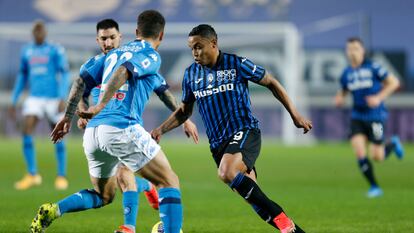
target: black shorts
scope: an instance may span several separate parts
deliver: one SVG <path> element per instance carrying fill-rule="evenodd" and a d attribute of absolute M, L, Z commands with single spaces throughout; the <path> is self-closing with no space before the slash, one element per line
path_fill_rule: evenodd
<path fill-rule="evenodd" d="M 254 169 L 254 165 L 260 153 L 261 145 L 261 134 L 260 129 L 254 128 L 256 129 L 245 129 L 240 131 L 235 134 L 228 140 L 227 140 L 214 149 L 211 149 L 212 155 L 216 163 L 217 167 L 219 167 L 222 158 L 224 154 L 228 153 L 233 154 L 240 152 L 242 153 L 242 157 L 243 161 L 247 167 L 247 173 L 250 173 L 251 170 Z"/>
<path fill-rule="evenodd" d="M 350 137 L 351 137 L 357 134 L 362 134 L 366 136 L 370 142 L 374 143 L 375 144 L 382 144 L 384 141 L 384 130 L 385 126 L 383 122 L 381 121 L 365 121 L 357 120 L 353 119 L 352 121 L 351 119 L 351 130 Z"/>

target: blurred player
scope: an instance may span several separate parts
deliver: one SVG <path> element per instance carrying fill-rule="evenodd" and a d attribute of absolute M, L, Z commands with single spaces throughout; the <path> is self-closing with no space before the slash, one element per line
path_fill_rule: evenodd
<path fill-rule="evenodd" d="M 158 11 L 149 10 L 139 14 L 136 33 L 137 39 L 108 53 L 105 64 L 103 75 L 94 77 L 78 78 L 72 86 L 65 115 L 57 124 L 51 135 L 52 141 L 56 143 L 60 140 L 69 132 L 72 119 L 79 101 L 85 89 L 97 86 L 100 82 L 103 91 L 101 101 L 98 105 L 89 108 L 89 112 L 82 112 L 78 114 L 84 118 L 92 118 L 88 123 L 84 136 L 84 148 L 88 161 L 93 190 L 83 190 L 61 201 L 57 204 L 45 204 L 41 206 L 31 226 L 31 232 L 41 232 L 49 226 L 53 220 L 68 212 L 74 212 L 94 208 L 98 208 L 110 203 L 114 198 L 117 181 L 115 176 L 119 163 L 123 164 L 131 170 L 138 173 L 159 187 L 160 207 L 160 217 L 164 224 L 166 233 L 178 233 L 182 225 L 182 216 L 181 197 L 178 178 L 170 166 L 166 157 L 159 146 L 139 124 L 138 116 L 140 116 L 155 86 L 159 85 L 164 80 L 158 75 L 161 59 L 156 50 L 162 41 L 165 22 L 164 18 Z M 135 232 L 134 229 L 121 229 L 117 232 Z M 135 183 L 134 176 L 131 183 Z"/>
<path fill-rule="evenodd" d="M 168 119 L 152 132 L 152 136 L 159 142 L 161 135 L 180 125 L 191 116 L 195 102 L 197 102 L 200 114 L 206 128 L 212 154 L 218 168 L 218 174 L 220 179 L 243 197 L 254 209 L 261 218 L 283 233 L 298 232 L 303 232 L 300 227 L 296 226 L 291 219 L 287 217 L 281 207 L 266 196 L 256 182 L 255 162 L 259 155 L 261 144 L 261 136 L 258 121 L 251 113 L 248 89 L 248 81 L 252 81 L 268 88 L 283 105 L 290 114 L 295 125 L 299 128 L 303 128 L 306 134 L 312 127 L 312 123 L 299 114 L 284 89 L 276 79 L 262 68 L 249 60 L 235 55 L 221 52 L 218 48 L 216 31 L 209 25 L 203 24 L 196 27 L 189 33 L 188 44 L 192 52 L 195 62 L 185 70 L 182 86 L 183 93 L 181 106 Z"/>
<path fill-rule="evenodd" d="M 15 188 L 19 190 L 25 190 L 33 186 L 41 184 L 42 179 L 37 170 L 36 157 L 34 147 L 33 133 L 37 124 L 40 119 L 45 117 L 53 129 L 55 123 L 62 117 L 65 106 L 64 100 L 68 91 L 70 74 L 69 76 L 68 64 L 65 53 L 64 48 L 46 41 L 47 32 L 43 22 L 37 21 L 34 25 L 32 30 L 34 42 L 27 45 L 22 49 L 20 69 L 18 77 L 16 81 L 12 96 L 12 101 L 11 114 L 15 117 L 15 107 L 22 92 L 27 84 L 29 87 L 29 95 L 23 105 L 23 114 L 24 118 L 23 127 L 23 152 L 27 167 L 27 174 L 19 181 L 15 183 Z M 66 151 L 64 142 L 62 141 L 55 145 L 57 164 L 57 177 L 55 181 L 55 188 L 59 190 L 65 190 L 68 186 L 68 182 L 66 178 Z"/>
<path fill-rule="evenodd" d="M 353 104 L 351 116 L 351 130 L 350 141 L 358 160 L 358 164 L 362 173 L 370 184 L 370 188 L 367 194 L 368 197 L 377 197 L 383 194 L 375 178 L 372 165 L 368 158 L 366 149 L 368 142 L 371 142 L 370 147 L 370 152 L 374 161 L 382 161 L 390 155 L 393 150 L 398 158 L 402 159 L 404 154 L 402 144 L 397 136 L 392 137 L 388 142 L 384 144 L 384 131 L 387 114 L 383 101 L 399 87 L 399 80 L 378 64 L 365 59 L 365 50 L 362 41 L 358 38 L 351 38 L 347 40 L 346 48 L 346 52 L 350 65 L 344 71 L 340 80 L 341 88 L 338 92 L 335 98 L 335 103 L 338 107 L 343 105 L 345 96 L 349 93 L 352 93 Z"/>
<path fill-rule="evenodd" d="M 149 181 L 135 176 L 136 186 L 130 177 L 134 177 L 134 173 L 121 163 L 118 168 L 117 177 L 118 182 L 121 189 L 124 193 L 123 197 L 124 199 L 123 203 L 124 207 L 124 215 L 125 223 L 123 228 L 135 228 L 137 216 L 137 212 L 139 203 L 138 193 L 143 192 L 154 209 L 158 209 L 159 205 L 158 200 L 158 194 L 154 186 Z M 120 46 L 121 38 L 118 23 L 112 19 L 105 19 L 97 23 L 97 42 L 102 52 L 103 53 L 90 59 L 81 67 L 80 76 L 84 79 L 90 77 L 102 76 L 105 56 L 109 51 Z M 169 87 L 166 82 L 162 81 L 154 91 L 166 106 L 173 111 L 178 107 L 175 98 L 168 89 Z M 86 111 L 89 106 L 89 96 L 92 95 L 92 105 L 97 105 L 101 89 L 100 86 L 91 88 L 85 90 L 83 97 L 79 103 L 78 108 L 82 111 Z M 198 133 L 195 124 L 189 120 L 184 123 L 184 130 L 187 135 L 192 135 L 194 140 L 198 143 Z M 80 129 L 86 128 L 88 120 L 80 117 L 77 124 Z M 143 126 L 142 116 L 138 115 L 139 119 L 139 124 Z M 134 190 L 130 191 L 124 192 L 127 190 Z"/>

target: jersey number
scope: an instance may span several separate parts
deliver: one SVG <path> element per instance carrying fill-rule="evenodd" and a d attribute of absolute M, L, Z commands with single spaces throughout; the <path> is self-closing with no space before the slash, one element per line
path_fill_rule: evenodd
<path fill-rule="evenodd" d="M 113 70 L 114 66 L 117 64 L 118 58 L 118 54 L 114 53 L 113 53 L 107 58 L 106 59 L 106 63 L 109 63 L 105 70 L 104 71 L 102 81 L 102 83 L 106 83 L 108 76 Z M 132 58 L 132 53 L 130 52 L 124 52 L 119 58 L 119 60 L 123 62 L 127 61 Z"/>

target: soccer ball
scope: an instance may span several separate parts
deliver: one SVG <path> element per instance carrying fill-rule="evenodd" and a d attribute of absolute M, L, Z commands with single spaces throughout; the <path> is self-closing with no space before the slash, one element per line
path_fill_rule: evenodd
<path fill-rule="evenodd" d="M 151 233 L 164 233 L 164 227 L 162 222 L 160 221 L 156 223 L 153 227 Z M 180 229 L 180 233 L 183 233 L 182 229 L 181 231 Z"/>

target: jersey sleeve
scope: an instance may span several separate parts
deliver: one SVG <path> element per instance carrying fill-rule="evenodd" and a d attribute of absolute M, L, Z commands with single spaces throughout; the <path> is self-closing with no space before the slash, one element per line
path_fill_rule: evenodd
<path fill-rule="evenodd" d="M 256 83 L 257 83 L 264 77 L 265 73 L 265 69 L 262 67 L 253 63 L 252 61 L 246 58 L 244 58 L 238 57 L 238 58 L 240 61 L 240 66 L 241 74 L 242 78 L 252 81 Z"/>
<path fill-rule="evenodd" d="M 79 75 L 84 81 L 86 85 L 86 91 L 90 92 L 91 89 L 99 85 L 102 81 L 102 77 L 104 66 L 104 62 L 105 56 L 99 56 L 92 58 L 85 63 L 81 66 Z"/>
<path fill-rule="evenodd" d="M 147 75 L 157 74 L 159 70 L 161 63 L 161 59 L 159 55 L 154 49 L 149 52 L 141 53 L 136 53 L 126 52 L 120 55 L 118 62 L 120 63 L 120 66 L 124 66 L 131 74 L 133 79 L 138 79 L 146 76 Z"/>
<path fill-rule="evenodd" d="M 187 103 L 194 102 L 195 101 L 195 97 L 191 89 L 190 83 L 189 82 L 189 78 L 190 68 L 187 68 L 185 72 L 184 77 L 182 83 L 182 101 L 183 103 Z"/>
<path fill-rule="evenodd" d="M 164 78 L 161 74 L 156 74 L 155 77 L 157 79 L 156 82 L 154 89 L 154 92 L 158 95 L 159 95 L 165 92 L 169 87 L 169 86 Z"/>
<path fill-rule="evenodd" d="M 344 70 L 341 75 L 339 82 L 340 82 L 340 86 L 341 90 L 346 91 L 348 90 L 347 85 L 347 81 L 346 74 L 347 74 L 346 70 Z"/>
<path fill-rule="evenodd" d="M 22 49 L 20 57 L 20 63 L 19 72 L 13 89 L 12 96 L 12 104 L 16 106 L 19 97 L 23 90 L 27 82 L 28 78 L 28 70 L 29 68 L 27 59 L 26 54 L 26 47 Z"/>
<path fill-rule="evenodd" d="M 389 74 L 387 70 L 378 63 L 375 63 L 375 61 L 372 65 L 373 72 L 375 77 L 379 80 L 381 81 L 385 80 L 388 76 Z"/>

